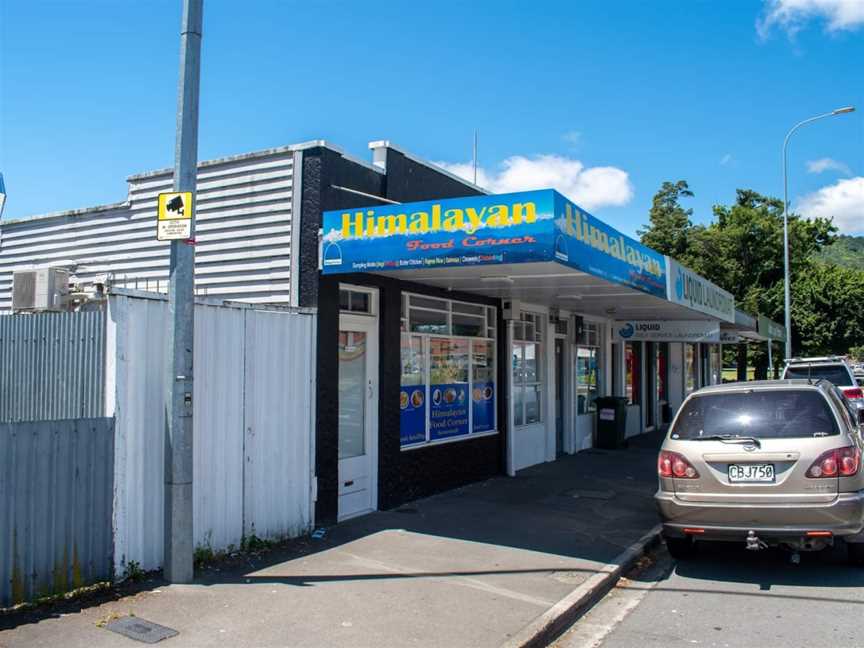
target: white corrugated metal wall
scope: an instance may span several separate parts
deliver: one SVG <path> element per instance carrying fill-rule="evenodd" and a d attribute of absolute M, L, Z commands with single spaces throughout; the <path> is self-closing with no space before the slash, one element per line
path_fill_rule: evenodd
<path fill-rule="evenodd" d="M 283 147 L 199 164 L 196 218 L 196 294 L 252 302 L 289 303 L 290 246 L 295 147 Z M 128 200 L 124 203 L 2 224 L 0 231 L 0 312 L 11 309 L 12 270 L 50 264 L 72 266 L 77 279 L 88 281 L 112 272 L 116 286 L 167 292 L 169 244 L 155 239 L 156 202 L 158 193 L 171 190 L 173 173 L 170 169 L 128 177 Z"/>
<path fill-rule="evenodd" d="M 312 469 L 314 369 L 314 314 L 286 310 L 260 310 L 250 307 L 196 305 L 194 411 L 194 454 L 195 544 L 217 550 L 239 544 L 244 534 L 267 538 L 297 536 L 312 528 Z M 147 570 L 161 566 L 163 518 L 164 350 L 167 301 L 121 294 L 110 297 L 107 345 L 108 364 L 106 397 L 109 413 L 116 415 L 115 474 L 115 568 L 121 576 L 130 560 Z"/>

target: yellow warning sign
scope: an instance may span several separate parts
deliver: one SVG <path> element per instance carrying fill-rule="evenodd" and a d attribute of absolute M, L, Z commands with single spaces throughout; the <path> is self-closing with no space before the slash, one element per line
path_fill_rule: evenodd
<path fill-rule="evenodd" d="M 193 201 L 192 192 L 167 192 L 158 194 L 157 221 L 157 240 L 163 241 L 168 240 L 178 240 L 189 239 L 192 235 Z"/>

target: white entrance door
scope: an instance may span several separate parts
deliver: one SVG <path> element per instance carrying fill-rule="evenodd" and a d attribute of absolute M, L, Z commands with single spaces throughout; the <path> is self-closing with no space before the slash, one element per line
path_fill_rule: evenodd
<path fill-rule="evenodd" d="M 340 318 L 339 347 L 339 395 L 338 430 L 339 460 L 338 464 L 339 482 L 338 519 L 342 520 L 375 510 L 377 503 L 377 444 L 378 348 L 377 319 L 373 317 L 342 314 Z"/>

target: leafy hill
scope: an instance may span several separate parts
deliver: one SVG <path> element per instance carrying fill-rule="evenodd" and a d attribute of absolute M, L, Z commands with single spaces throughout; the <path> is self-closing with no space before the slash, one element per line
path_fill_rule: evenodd
<path fill-rule="evenodd" d="M 834 244 L 823 249 L 819 254 L 819 259 L 842 266 L 864 270 L 864 236 L 854 236 L 840 235 Z"/>

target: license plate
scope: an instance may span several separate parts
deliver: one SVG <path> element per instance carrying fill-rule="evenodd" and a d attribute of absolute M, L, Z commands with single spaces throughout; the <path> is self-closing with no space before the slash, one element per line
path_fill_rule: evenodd
<path fill-rule="evenodd" d="M 775 474 L 773 464 L 729 464 L 728 469 L 729 483 L 750 482 L 775 482 Z"/>

